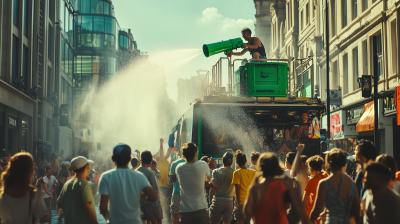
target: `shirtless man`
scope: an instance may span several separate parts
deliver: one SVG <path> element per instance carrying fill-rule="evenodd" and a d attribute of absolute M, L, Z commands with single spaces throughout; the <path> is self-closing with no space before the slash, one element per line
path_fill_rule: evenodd
<path fill-rule="evenodd" d="M 236 56 L 240 56 L 244 55 L 246 52 L 250 52 L 250 53 L 254 59 L 265 58 L 266 56 L 265 49 L 262 43 L 259 38 L 255 37 L 251 37 L 251 31 L 249 28 L 245 28 L 241 31 L 242 35 L 242 36 L 248 43 L 243 45 L 242 47 L 245 48 L 240 52 L 234 52 L 231 54 Z"/>
<path fill-rule="evenodd" d="M 300 139 L 307 138 L 308 138 L 308 130 L 309 128 L 307 124 L 308 122 L 308 113 L 304 111 L 301 115 L 301 117 L 303 125 L 296 126 L 289 130 L 285 130 L 285 139 L 286 141 L 278 151 L 278 153 L 282 154 L 282 153 L 286 154 L 286 153 L 291 151 L 296 148 L 300 141 Z"/>

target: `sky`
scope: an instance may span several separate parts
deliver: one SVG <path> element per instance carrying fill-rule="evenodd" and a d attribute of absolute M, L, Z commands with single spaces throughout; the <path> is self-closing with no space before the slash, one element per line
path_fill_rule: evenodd
<path fill-rule="evenodd" d="M 161 65 L 169 67 L 166 69 L 167 81 L 167 91 L 170 98 L 176 100 L 178 95 L 176 82 L 180 78 L 188 78 L 197 75 L 196 71 L 200 69 L 205 70 L 210 70 L 220 57 L 225 55 L 221 53 L 207 58 L 202 54 L 202 48 L 203 44 L 216 42 L 241 37 L 241 28 L 248 27 L 254 31 L 255 13 L 254 0 L 144 0 L 113 0 L 116 17 L 121 28 L 126 29 L 131 29 L 134 38 L 138 45 L 138 49 L 149 54 L 150 60 L 159 61 Z M 249 53 L 242 57 L 250 58 Z"/>

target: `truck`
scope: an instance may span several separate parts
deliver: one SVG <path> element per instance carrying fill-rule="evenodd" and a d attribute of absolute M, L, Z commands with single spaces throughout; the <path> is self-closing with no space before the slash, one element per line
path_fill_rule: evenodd
<path fill-rule="evenodd" d="M 204 81 L 202 86 L 203 94 L 202 98 L 194 101 L 178 120 L 172 131 L 175 136 L 175 145 L 179 150 L 185 142 L 194 142 L 198 148 L 198 158 L 205 156 L 213 158 L 217 161 L 218 166 L 222 166 L 222 157 L 225 152 L 229 151 L 233 153 L 238 150 L 242 150 L 248 157 L 252 151 L 261 152 L 275 152 L 283 161 L 287 152 L 296 150 L 296 146 L 300 143 L 306 144 L 304 154 L 308 156 L 320 154 L 320 137 L 319 128 L 321 115 L 325 110 L 325 106 L 316 96 L 312 90 L 313 79 L 312 74 L 312 58 L 289 61 L 285 59 L 237 59 L 232 61 L 231 57 L 221 57 L 211 70 L 204 77 Z M 229 56 L 233 49 L 241 46 L 240 37 L 232 40 L 203 46 L 203 50 L 206 57 L 222 52 Z M 222 60 L 228 60 L 228 86 L 222 87 Z M 234 66 L 237 61 L 242 63 L 236 71 Z M 297 75 L 296 79 L 292 79 L 292 86 L 289 81 L 292 74 Z M 223 47 L 214 47 L 219 44 Z"/>

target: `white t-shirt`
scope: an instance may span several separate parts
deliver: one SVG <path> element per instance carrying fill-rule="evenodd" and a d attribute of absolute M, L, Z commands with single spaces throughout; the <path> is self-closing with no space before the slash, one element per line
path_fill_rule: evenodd
<path fill-rule="evenodd" d="M 51 195 L 52 193 L 52 191 L 54 184 L 58 182 L 55 177 L 56 176 L 51 175 L 50 180 L 49 180 L 46 175 L 43 179 L 43 180 L 46 184 L 47 182 L 47 189 Z M 44 196 L 42 197 L 46 198 L 49 198 L 50 196 L 46 193 L 44 191 Z"/>
<path fill-rule="evenodd" d="M 284 176 L 285 175 L 289 177 L 292 178 L 294 177 L 290 174 L 291 170 L 286 169 L 284 172 Z"/>
<path fill-rule="evenodd" d="M 140 196 L 142 191 L 145 187 L 150 186 L 148 179 L 140 172 L 132 170 L 128 168 L 114 168 L 102 174 L 99 180 L 99 186 L 98 190 L 100 195 L 109 195 L 109 224 L 121 224 L 142 223 L 140 215 Z"/>
<path fill-rule="evenodd" d="M 38 219 L 42 218 L 49 213 L 43 199 L 42 191 L 37 190 L 34 197 L 31 202 L 31 214 L 29 214 L 30 191 L 28 191 L 26 195 L 20 198 L 13 198 L 7 194 L 5 192 L 0 200 L 0 218 L 3 224 L 26 224 L 32 222 L 32 213 Z"/>
<path fill-rule="evenodd" d="M 197 161 L 191 164 L 184 163 L 179 164 L 176 169 L 176 175 L 178 179 L 180 186 L 181 197 L 180 212 L 191 212 L 201 210 L 207 208 L 207 204 L 206 200 L 204 196 L 205 188 L 205 178 L 210 176 L 210 171 L 208 166 L 206 162 L 202 161 Z"/>

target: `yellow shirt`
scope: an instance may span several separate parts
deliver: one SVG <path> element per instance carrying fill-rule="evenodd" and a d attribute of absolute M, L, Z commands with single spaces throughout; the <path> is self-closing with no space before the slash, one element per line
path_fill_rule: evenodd
<path fill-rule="evenodd" d="M 236 184 L 240 185 L 240 197 L 239 204 L 243 205 L 247 197 L 248 193 L 249 186 L 250 186 L 256 173 L 256 171 L 252 169 L 243 169 L 239 168 L 241 169 L 236 170 L 233 174 L 232 184 L 234 185 Z"/>
<path fill-rule="evenodd" d="M 158 168 L 160 172 L 160 176 L 159 183 L 158 182 L 159 187 L 169 187 L 168 175 L 169 171 L 169 164 L 168 162 L 160 161 L 158 164 Z"/>

